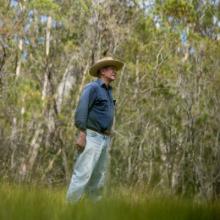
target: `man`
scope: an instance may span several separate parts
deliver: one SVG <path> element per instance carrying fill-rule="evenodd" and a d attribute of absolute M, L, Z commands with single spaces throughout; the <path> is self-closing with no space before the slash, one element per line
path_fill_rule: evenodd
<path fill-rule="evenodd" d="M 90 68 L 90 74 L 98 79 L 86 85 L 83 91 L 78 104 L 75 115 L 75 124 L 79 131 L 79 136 L 76 143 L 79 152 L 80 152 L 75 164 L 73 173 L 67 193 L 67 199 L 72 202 L 78 202 L 84 192 L 86 192 L 90 198 L 96 201 L 101 198 L 101 192 L 104 185 L 108 161 L 108 153 L 111 137 L 111 131 L 114 115 L 114 101 L 112 97 L 112 88 L 109 84 L 116 79 L 116 71 L 120 70 L 123 67 L 123 63 L 110 57 L 106 57 L 99 60 Z"/>

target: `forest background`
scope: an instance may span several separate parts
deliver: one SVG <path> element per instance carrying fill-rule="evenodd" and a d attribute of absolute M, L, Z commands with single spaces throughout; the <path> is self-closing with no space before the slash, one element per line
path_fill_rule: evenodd
<path fill-rule="evenodd" d="M 89 67 L 98 59 L 106 55 L 111 55 L 124 61 L 125 65 L 114 85 L 114 95 L 117 101 L 117 109 L 111 153 L 110 185 L 124 187 L 147 188 L 157 192 L 208 199 L 218 198 L 220 194 L 220 47 L 220 1 L 202 0 L 141 0 L 29 0 L 0 0 L 0 171 L 1 181 L 21 183 L 39 183 L 51 186 L 66 186 L 70 180 L 75 152 L 74 145 L 77 131 L 73 124 L 73 114 L 83 86 L 93 79 L 88 73 Z"/>

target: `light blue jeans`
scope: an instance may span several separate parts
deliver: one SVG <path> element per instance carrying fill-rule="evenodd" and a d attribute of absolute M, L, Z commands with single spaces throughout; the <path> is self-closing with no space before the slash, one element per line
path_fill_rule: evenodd
<path fill-rule="evenodd" d="M 86 132 L 86 145 L 83 151 L 79 154 L 74 167 L 73 173 L 69 187 L 67 193 L 67 200 L 71 202 L 75 203 L 80 200 L 84 192 L 87 193 L 90 198 L 95 201 L 101 199 L 102 190 L 105 182 L 108 165 L 109 155 L 109 148 L 111 139 L 109 136 L 103 135 L 97 132 L 87 129 Z"/>

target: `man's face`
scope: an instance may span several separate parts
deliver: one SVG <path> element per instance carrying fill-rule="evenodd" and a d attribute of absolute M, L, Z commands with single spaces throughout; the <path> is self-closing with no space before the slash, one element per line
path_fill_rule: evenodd
<path fill-rule="evenodd" d="M 114 81 L 116 78 L 116 73 L 117 75 L 116 68 L 112 66 L 108 66 L 110 67 L 106 67 L 102 69 L 101 74 L 103 77 L 110 81 Z"/>

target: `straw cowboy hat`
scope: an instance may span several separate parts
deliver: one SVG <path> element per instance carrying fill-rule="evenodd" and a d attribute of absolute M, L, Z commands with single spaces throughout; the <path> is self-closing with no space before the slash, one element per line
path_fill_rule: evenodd
<path fill-rule="evenodd" d="M 119 70 L 123 67 L 124 63 L 111 57 L 105 57 L 99 60 L 91 67 L 89 71 L 90 75 L 95 76 L 97 77 L 98 75 L 98 70 L 99 70 L 104 67 L 111 66 L 113 66 L 117 69 L 115 70 Z"/>

